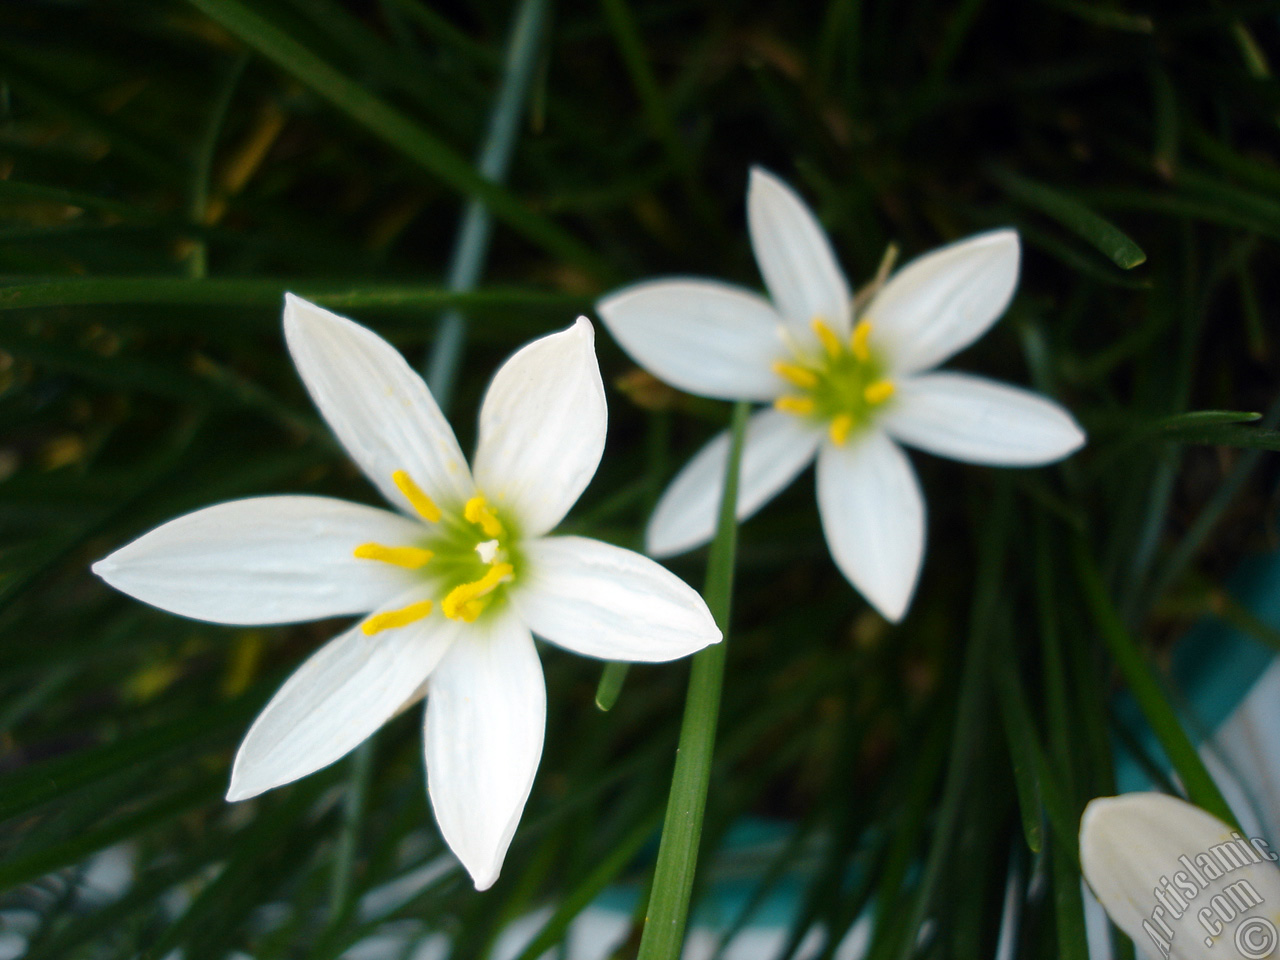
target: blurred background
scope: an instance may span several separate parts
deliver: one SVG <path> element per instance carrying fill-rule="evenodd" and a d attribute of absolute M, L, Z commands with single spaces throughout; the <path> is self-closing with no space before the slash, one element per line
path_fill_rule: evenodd
<path fill-rule="evenodd" d="M 595 706 L 602 664 L 543 648 L 550 711 L 542 768 L 498 885 L 478 895 L 442 844 L 425 799 L 419 711 L 408 710 L 349 760 L 245 804 L 223 802 L 233 752 L 258 707 L 339 622 L 253 630 L 199 624 L 159 612 L 105 588 L 87 565 L 163 520 L 213 502 L 256 494 L 307 492 L 377 502 L 312 409 L 282 345 L 281 296 L 290 289 L 375 328 L 432 377 L 466 450 L 490 371 L 520 343 L 566 325 L 616 285 L 661 274 L 709 275 L 758 288 L 742 209 L 749 166 L 763 164 L 793 184 L 821 217 L 853 283 L 867 283 L 891 242 L 908 258 L 983 228 L 1015 225 L 1025 245 L 1021 287 L 1006 318 L 949 366 L 1035 387 L 1067 405 L 1090 433 L 1089 447 L 1058 468 L 994 471 L 913 454 L 929 504 L 928 555 L 913 610 L 899 627 L 880 620 L 835 570 L 819 531 L 809 472 L 741 529 L 723 709 L 688 951 L 702 958 L 1088 957 L 1107 954 L 1107 929 L 1081 889 L 1075 831 L 1088 798 L 1149 785 L 1214 800 L 1197 746 L 1239 815 L 1265 831 L 1278 828 L 1277 682 L 1254 687 L 1280 642 L 1280 566 L 1275 563 L 1280 182 L 1279 2 L 602 0 L 6 0 L 0 25 L 0 958 L 157 958 L 628 958 L 636 951 L 683 703 L 687 664 L 634 667 L 609 712 Z M 611 425 L 603 467 L 563 528 L 638 548 L 647 514 L 673 472 L 728 419 L 728 405 L 684 396 L 640 373 L 597 326 Z M 704 578 L 704 550 L 671 563 L 695 586 Z"/>

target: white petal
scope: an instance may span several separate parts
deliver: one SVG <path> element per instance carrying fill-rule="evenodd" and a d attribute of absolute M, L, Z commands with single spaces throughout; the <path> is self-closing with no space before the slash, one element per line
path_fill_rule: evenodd
<path fill-rule="evenodd" d="M 1080 828 L 1080 855 L 1084 875 L 1112 919 L 1152 960 L 1168 956 L 1172 960 L 1240 960 L 1241 956 L 1266 957 L 1276 945 L 1280 883 L 1280 872 L 1272 861 L 1276 853 L 1263 841 L 1257 846 L 1208 813 L 1175 797 L 1152 793 L 1136 793 L 1092 800 L 1085 809 Z"/>
<path fill-rule="evenodd" d="M 883 348 L 892 371 L 901 375 L 932 368 L 979 338 L 1005 312 L 1018 280 L 1020 253 L 1018 236 L 1015 230 L 1005 229 L 981 234 L 943 247 L 914 259 L 891 277 L 866 310 L 866 317 L 873 326 L 872 343 Z"/>
<path fill-rule="evenodd" d="M 1011 466 L 1029 466 L 1054 462 L 1082 447 L 1086 436 L 1068 412 L 1059 405 L 1038 394 L 1012 386 L 961 373 L 940 372 L 899 379 L 891 408 L 883 416 L 882 425 L 897 440 L 935 454 L 967 462 Z"/>
<path fill-rule="evenodd" d="M 369 611 L 397 595 L 410 584 L 407 571 L 382 563 L 354 558 L 353 550 L 364 542 L 410 545 L 423 535 L 422 525 L 385 510 L 329 498 L 309 496 L 273 496 L 222 503 L 169 521 L 94 564 L 92 570 L 113 587 L 151 605 L 190 618 L 226 624 L 270 624 L 295 622 Z"/>
<path fill-rule="evenodd" d="M 646 552 L 658 557 L 675 555 L 705 543 L 714 535 L 718 514 L 729 447 L 728 432 L 716 436 L 682 469 L 663 494 L 649 522 L 646 534 Z M 736 514 L 739 520 L 745 520 L 791 482 L 811 461 L 823 435 L 814 425 L 792 414 L 770 409 L 754 414 L 748 424 L 744 441 Z"/>
<path fill-rule="evenodd" d="M 769 400 L 779 395 L 784 385 L 771 370 L 773 362 L 790 353 L 782 338 L 781 319 L 769 301 L 748 290 L 710 280 L 673 280 L 638 283 L 600 300 L 596 309 L 612 335 L 636 362 L 661 379 L 682 390 L 699 395 L 724 399 Z"/>
<path fill-rule="evenodd" d="M 845 277 L 837 262 L 827 235 L 811 211 L 794 190 L 768 171 L 756 167 L 751 170 L 747 207 L 749 232 L 756 259 L 771 297 L 793 333 L 802 344 L 816 343 L 811 326 L 813 318 L 820 317 L 839 335 L 847 336 L 851 328 L 851 294 Z"/>
<path fill-rule="evenodd" d="M 366 636 L 358 624 L 320 648 L 294 672 L 254 722 L 237 753 L 227 800 L 241 800 L 297 779 L 333 763 L 353 749 L 404 707 L 460 633 L 459 624 L 436 613 L 415 623 Z M 423 597 L 418 594 L 404 595 L 381 609 L 396 609 Z"/>
<path fill-rule="evenodd" d="M 481 491 L 498 505 L 513 511 L 525 536 L 537 536 L 552 529 L 580 496 L 594 474 L 604 449 L 607 415 L 603 386 L 594 348 L 594 331 L 587 318 L 581 318 L 565 331 L 540 338 L 518 350 L 496 373 L 482 403 L 474 476 Z"/>
<path fill-rule="evenodd" d="M 532 786 L 542 752 L 546 713 L 545 685 L 538 656 L 528 630 L 515 615 L 500 615 L 473 623 L 433 674 L 428 689 L 425 737 L 429 789 L 432 806 L 444 839 L 471 875 L 477 890 L 487 889 L 496 880 Z"/>
<path fill-rule="evenodd" d="M 838 568 L 882 615 L 895 623 L 905 614 L 916 585 L 924 552 L 924 502 L 914 470 L 904 452 L 882 432 L 870 431 L 840 446 L 827 442 L 817 454 L 817 496 L 821 520 L 827 542 Z"/>
<path fill-rule="evenodd" d="M 633 551 L 583 537 L 550 537 L 526 542 L 527 581 L 512 598 L 521 617 L 536 634 L 573 652 L 601 659 L 656 662 L 681 658 L 720 640 L 722 636 L 700 594 L 656 562 Z"/>
<path fill-rule="evenodd" d="M 347 452 L 388 501 L 409 515 L 416 515 L 391 478 L 396 471 L 405 471 L 430 497 L 454 504 L 469 498 L 473 489 L 465 459 L 449 426 L 421 377 L 412 369 L 397 350 L 371 330 L 287 293 L 283 327 L 293 360 L 317 407 Z"/>

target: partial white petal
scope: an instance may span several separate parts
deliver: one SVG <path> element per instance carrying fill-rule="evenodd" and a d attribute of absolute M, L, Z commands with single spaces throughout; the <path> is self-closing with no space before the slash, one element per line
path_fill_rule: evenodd
<path fill-rule="evenodd" d="M 471 495 L 473 488 L 467 465 L 454 435 L 422 378 L 412 369 L 398 351 L 371 330 L 287 293 L 283 327 L 293 360 L 316 405 L 347 452 L 388 501 L 407 514 L 416 515 L 391 478 L 396 471 L 404 471 L 432 498 L 449 503 L 461 502 Z"/>
<path fill-rule="evenodd" d="M 901 375 L 932 368 L 979 338 L 1006 310 L 1018 281 L 1020 254 L 1018 235 L 1015 230 L 1005 229 L 982 234 L 945 246 L 915 259 L 893 274 L 866 310 L 866 318 L 872 323 L 872 345 L 883 349 L 892 372 Z"/>
<path fill-rule="evenodd" d="M 679 554 L 709 541 L 714 535 L 722 493 L 730 437 L 726 431 L 716 436 L 684 467 L 664 492 L 650 520 L 646 534 L 646 551 L 657 558 Z M 771 409 L 754 414 L 749 421 L 744 439 L 736 513 L 738 520 L 745 520 L 791 482 L 811 461 L 823 437 L 822 431 L 809 422 L 791 414 Z"/>
<path fill-rule="evenodd" d="M 413 544 L 424 534 L 422 525 L 385 510 L 329 498 L 309 496 L 274 496 L 228 502 L 196 511 L 160 526 L 94 564 L 92 570 L 117 589 L 153 606 L 190 618 L 226 624 L 278 624 L 365 612 L 391 599 L 409 586 L 408 572 L 384 563 L 354 558 L 353 549 L 367 541 L 399 546 Z"/>
<path fill-rule="evenodd" d="M 721 639 L 722 635 L 700 594 L 656 562 L 633 551 L 583 537 L 547 537 L 525 543 L 527 579 L 511 598 L 524 622 L 539 636 L 579 654 L 608 660 L 665 661 L 685 656 Z"/>
<path fill-rule="evenodd" d="M 1270 956 L 1276 947 L 1280 905 L 1280 872 L 1273 863 L 1276 853 L 1265 841 L 1253 843 L 1205 811 L 1175 797 L 1152 793 L 1134 793 L 1092 800 L 1085 809 L 1080 826 L 1080 855 L 1084 876 L 1113 921 L 1151 960 L 1237 960 Z"/>
<path fill-rule="evenodd" d="M 545 682 L 532 636 L 517 616 L 502 614 L 473 623 L 433 674 L 428 689 L 425 736 L 429 791 L 436 819 L 447 844 L 469 872 L 478 890 L 487 889 L 497 878 L 529 794 L 542 753 L 546 714 Z"/>
<path fill-rule="evenodd" d="M 782 337 L 781 317 L 768 301 L 751 291 L 715 281 L 690 279 L 646 282 L 627 287 L 599 301 L 597 311 L 612 335 L 637 363 L 664 381 L 693 394 L 725 399 L 769 400 L 779 395 L 783 386 L 771 369 L 773 362 L 791 354 Z"/>
<path fill-rule="evenodd" d="M 584 316 L 564 331 L 537 339 L 516 352 L 495 374 L 481 408 L 475 475 L 479 489 L 497 505 L 513 511 L 525 536 L 538 536 L 553 528 L 576 501 L 596 471 L 604 447 L 607 423 L 606 401 L 594 346 L 594 331 Z"/>
<path fill-rule="evenodd" d="M 826 542 L 839 569 L 883 616 L 896 623 L 904 614 L 914 592 L 923 558 L 925 517 L 923 497 L 914 471 L 905 453 L 883 433 L 876 430 L 852 437 L 845 445 L 824 444 L 817 457 L 817 499 Z"/>
<path fill-rule="evenodd" d="M 755 166 L 751 171 L 747 207 L 749 232 L 756 259 L 772 299 L 800 343 L 812 345 L 815 341 L 811 326 L 813 319 L 820 316 L 838 335 L 847 336 L 851 328 L 851 292 L 825 232 L 809 208 L 792 188 L 764 169 Z"/>
<path fill-rule="evenodd" d="M 940 372 L 899 379 L 891 408 L 883 415 L 882 425 L 896 440 L 938 455 L 967 462 L 1009 466 L 1031 466 L 1054 462 L 1079 449 L 1086 442 L 1083 431 L 1065 409 L 1037 393 L 967 374 Z"/>
<path fill-rule="evenodd" d="M 237 753 L 227 800 L 242 800 L 297 779 L 333 763 L 353 749 L 404 707 L 459 635 L 460 625 L 434 611 L 426 620 L 366 636 L 357 624 L 319 649 L 294 672 L 254 722 Z M 403 595 L 381 609 L 396 609 L 423 598 L 420 587 L 417 593 Z"/>

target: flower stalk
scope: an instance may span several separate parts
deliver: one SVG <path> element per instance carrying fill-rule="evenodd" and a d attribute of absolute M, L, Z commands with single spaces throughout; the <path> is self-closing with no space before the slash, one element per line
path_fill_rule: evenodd
<path fill-rule="evenodd" d="M 637 960 L 674 960 L 680 956 L 695 873 L 710 776 L 723 681 L 726 641 L 694 654 L 669 801 L 663 827 L 646 921 Z M 718 627 L 727 642 L 736 550 L 737 524 L 734 511 L 749 404 L 740 400 L 734 407 L 730 430 L 730 445 L 715 537 L 710 548 L 704 597 Z"/>

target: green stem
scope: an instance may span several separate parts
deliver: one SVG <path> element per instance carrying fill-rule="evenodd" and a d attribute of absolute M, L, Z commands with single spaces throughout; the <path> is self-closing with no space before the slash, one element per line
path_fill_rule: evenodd
<path fill-rule="evenodd" d="M 742 447 L 749 411 L 747 402 L 735 404 L 730 432 L 731 439 L 716 535 L 711 545 L 704 594 L 708 607 L 726 638 L 694 655 L 672 783 L 656 864 L 652 892 L 637 960 L 675 960 L 680 956 L 695 872 L 709 783 L 723 679 L 735 563 L 737 526 L 735 514 Z"/>
<path fill-rule="evenodd" d="M 611 661 L 604 666 L 595 697 L 596 706 L 602 711 L 608 712 L 615 705 L 629 671 L 630 663 L 622 661 Z"/>
<path fill-rule="evenodd" d="M 499 185 L 505 179 L 517 138 L 537 58 L 547 12 L 547 0 L 522 0 L 513 25 L 508 43 L 501 86 L 489 120 L 487 137 L 477 162 L 477 170 L 486 181 Z M 455 244 L 446 287 L 452 292 L 468 292 L 474 288 L 483 269 L 488 250 L 491 231 L 491 216 L 485 202 L 472 198 L 466 206 Z M 465 345 L 466 327 L 465 315 L 459 309 L 451 309 L 442 318 L 426 372 L 426 379 L 438 403 L 444 408 L 451 397 L 455 374 Z"/>

